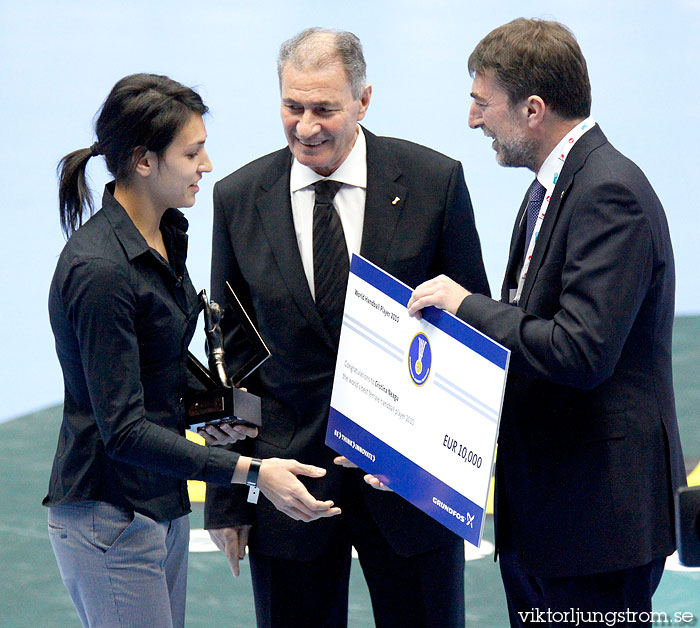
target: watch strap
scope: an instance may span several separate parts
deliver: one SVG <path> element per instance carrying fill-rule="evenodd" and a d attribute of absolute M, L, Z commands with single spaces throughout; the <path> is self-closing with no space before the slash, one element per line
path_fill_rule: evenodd
<path fill-rule="evenodd" d="M 248 472 L 246 479 L 246 485 L 250 487 L 257 487 L 258 480 L 260 468 L 262 463 L 262 460 L 258 458 L 252 458 L 250 464 Z"/>

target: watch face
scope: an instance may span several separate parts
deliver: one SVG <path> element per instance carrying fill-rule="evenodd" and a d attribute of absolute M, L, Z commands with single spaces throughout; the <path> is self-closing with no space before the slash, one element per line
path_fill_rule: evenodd
<path fill-rule="evenodd" d="M 248 497 L 247 498 L 247 502 L 252 504 L 256 504 L 258 500 L 259 492 L 260 494 L 260 490 L 256 485 L 255 487 L 251 486 L 249 489 Z"/>

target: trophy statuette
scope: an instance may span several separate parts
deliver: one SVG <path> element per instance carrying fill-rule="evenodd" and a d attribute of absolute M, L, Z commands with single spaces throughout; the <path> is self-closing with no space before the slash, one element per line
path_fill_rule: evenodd
<path fill-rule="evenodd" d="M 250 360 L 245 360 L 247 371 L 242 377 L 238 368 L 233 377 L 229 379 L 226 373 L 226 360 L 223 335 L 220 325 L 223 314 L 222 310 L 216 302 L 210 302 L 204 290 L 199 295 L 204 312 L 205 331 L 208 349 L 208 369 L 193 354 L 188 352 L 188 369 L 205 389 L 200 391 L 190 391 L 185 400 L 186 419 L 190 429 L 194 431 L 206 425 L 226 423 L 233 424 L 241 424 L 257 427 L 261 427 L 261 401 L 259 397 L 239 388 L 231 383 L 239 384 L 241 380 L 261 364 L 271 354 L 255 329 L 257 337 L 264 348 L 264 353 L 256 346 L 255 351 L 265 354 L 252 370 L 248 370 Z M 252 323 L 228 284 L 227 300 L 234 311 L 234 318 L 239 318 L 241 311 L 250 326 Z M 236 301 L 231 304 L 231 294 Z M 240 312 L 235 312 L 237 306 Z"/>

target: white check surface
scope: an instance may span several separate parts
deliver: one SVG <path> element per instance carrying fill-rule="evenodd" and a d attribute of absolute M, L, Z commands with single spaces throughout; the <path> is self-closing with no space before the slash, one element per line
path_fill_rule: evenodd
<path fill-rule="evenodd" d="M 426 310 L 422 321 L 409 317 L 405 306 L 411 293 L 409 288 L 359 256 L 353 256 L 337 362 L 326 443 L 368 472 L 378 476 L 391 488 L 474 545 L 479 545 L 493 464 L 509 354 L 507 350 L 449 314 L 432 308 Z"/>

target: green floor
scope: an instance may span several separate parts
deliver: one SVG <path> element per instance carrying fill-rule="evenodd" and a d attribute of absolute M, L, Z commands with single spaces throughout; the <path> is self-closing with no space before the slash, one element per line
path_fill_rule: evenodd
<path fill-rule="evenodd" d="M 39 504 L 46 490 L 60 417 L 60 408 L 53 407 L 0 425 L 0 501 L 4 506 L 0 516 L 0 628 L 79 628 L 80 623 L 60 579 L 46 532 L 46 510 Z M 255 626 L 247 562 L 243 564 L 241 577 L 234 581 L 222 555 L 214 551 L 190 555 L 187 623 L 190 628 L 248 628 Z M 674 363 L 677 401 L 682 440 L 689 470 L 697 466 L 700 455 L 700 316 L 677 319 L 674 341 Z M 466 563 L 467 627 L 505 627 L 507 620 L 498 569 L 490 556 Z M 667 569 L 654 600 L 654 611 L 667 613 L 671 621 L 674 613 L 687 612 L 698 618 L 691 625 L 700 625 L 700 571 Z M 368 595 L 360 570 L 354 564 L 351 579 L 349 627 L 365 628 L 373 625 Z M 193 528 L 201 528 L 202 515 L 198 507 L 191 518 Z M 485 540 L 493 541 L 492 520 L 486 522 Z"/>

